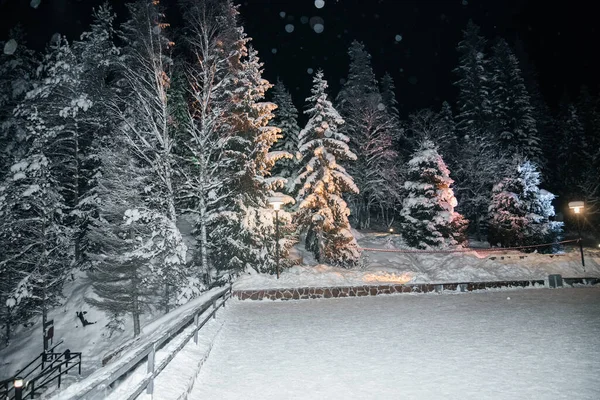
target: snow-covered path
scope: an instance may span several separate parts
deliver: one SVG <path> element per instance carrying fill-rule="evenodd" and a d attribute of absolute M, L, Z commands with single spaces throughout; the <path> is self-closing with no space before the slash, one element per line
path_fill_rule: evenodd
<path fill-rule="evenodd" d="M 600 399 L 600 287 L 556 290 L 546 289 L 454 294 L 405 295 L 278 302 L 249 302 L 232 301 L 226 310 L 225 323 L 196 381 L 190 399 L 513 399 Z"/>

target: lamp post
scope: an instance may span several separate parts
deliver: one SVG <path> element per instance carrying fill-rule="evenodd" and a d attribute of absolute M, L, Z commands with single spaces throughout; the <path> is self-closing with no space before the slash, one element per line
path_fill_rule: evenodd
<path fill-rule="evenodd" d="M 569 208 L 573 210 L 573 212 L 576 216 L 577 220 L 577 224 L 579 239 L 579 243 L 582 265 L 585 273 L 585 264 L 583 251 L 581 231 L 580 228 L 580 215 L 582 212 L 584 208 L 584 202 L 582 201 L 572 201 L 574 202 L 569 202 Z"/>
<path fill-rule="evenodd" d="M 279 261 L 280 262 L 279 236 L 279 217 L 278 217 L 281 206 L 284 202 L 283 197 L 279 196 L 274 196 L 269 198 L 269 203 L 275 211 L 276 218 L 275 219 L 275 231 L 276 263 L 276 270 L 277 280 L 280 276 Z"/>
<path fill-rule="evenodd" d="M 22 400 L 22 391 L 24 387 L 24 381 L 23 379 L 19 377 L 15 377 L 13 383 L 13 384 L 15 391 L 15 400 Z"/>

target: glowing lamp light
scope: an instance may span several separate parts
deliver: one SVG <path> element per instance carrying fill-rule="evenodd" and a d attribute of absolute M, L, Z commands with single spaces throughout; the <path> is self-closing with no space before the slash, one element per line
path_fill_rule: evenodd
<path fill-rule="evenodd" d="M 584 208 L 584 202 L 582 201 L 572 201 L 574 202 L 569 202 L 569 208 L 572 209 L 575 214 L 580 214 L 581 212 Z"/>
<path fill-rule="evenodd" d="M 270 197 L 268 201 L 269 203 L 273 208 L 273 209 L 277 211 L 281 209 L 281 205 L 284 204 L 284 198 L 281 196 L 272 196 L 274 197 Z"/>
<path fill-rule="evenodd" d="M 391 227 L 389 230 L 390 233 L 393 233 L 394 231 L 393 227 L 392 229 Z"/>
<path fill-rule="evenodd" d="M 25 387 L 24 386 L 24 380 L 22 378 L 18 377 L 14 379 L 13 384 L 14 388 L 18 388 L 17 389 Z"/>

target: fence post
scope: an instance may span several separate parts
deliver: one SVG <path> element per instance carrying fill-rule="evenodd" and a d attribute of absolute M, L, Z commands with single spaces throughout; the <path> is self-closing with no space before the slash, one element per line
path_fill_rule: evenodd
<path fill-rule="evenodd" d="M 194 343 L 197 344 L 198 344 L 198 337 L 199 331 L 198 327 L 199 323 L 199 315 L 197 312 L 196 315 L 194 317 L 194 323 L 195 327 L 194 336 Z"/>
<path fill-rule="evenodd" d="M 215 300 L 217 299 L 213 300 L 213 319 L 216 319 L 216 312 L 217 304 L 217 300 Z"/>
<path fill-rule="evenodd" d="M 155 365 L 155 356 L 156 346 L 157 345 L 153 344 L 149 354 L 148 353 L 147 368 L 147 373 L 154 373 Z M 146 388 L 146 393 L 152 395 L 153 393 L 153 383 L 154 377 L 152 377 Z"/>

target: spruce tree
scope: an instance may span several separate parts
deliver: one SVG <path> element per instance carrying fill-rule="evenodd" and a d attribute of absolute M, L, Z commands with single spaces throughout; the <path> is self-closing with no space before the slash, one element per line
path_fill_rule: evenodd
<path fill-rule="evenodd" d="M 488 240 L 492 245 L 499 244 L 504 247 L 552 243 L 558 240 L 562 231 L 562 223 L 550 220 L 555 214 L 552 202 L 555 197 L 552 193 L 538 188 L 541 182 L 540 173 L 536 165 L 528 161 L 520 163 L 511 174 L 494 186 L 493 194 L 489 210 L 490 219 Z M 537 249 L 543 252 L 553 249 L 549 247 Z"/>
<path fill-rule="evenodd" d="M 349 145 L 350 149 L 357 157 L 357 161 L 347 167 L 361 193 L 347 196 L 355 225 L 362 229 L 370 227 L 372 215 L 376 213 L 384 219 L 399 202 L 398 178 L 399 172 L 396 166 L 398 155 L 393 148 L 393 139 L 398 127 L 394 109 L 387 111 L 370 63 L 371 57 L 360 42 L 354 41 L 349 49 L 350 61 L 350 70 L 348 78 L 337 98 L 337 103 L 345 123 L 341 129 L 350 140 Z"/>
<path fill-rule="evenodd" d="M 278 107 L 274 112 L 275 117 L 271 120 L 270 125 L 280 128 L 282 137 L 274 144 L 273 148 L 275 151 L 282 150 L 287 152 L 295 156 L 298 151 L 298 135 L 300 131 L 298 124 L 298 112 L 292 101 L 291 95 L 279 78 L 273 88 L 273 93 L 272 97 L 273 101 Z M 293 159 L 285 158 L 276 164 L 272 173 L 277 176 L 285 178 L 290 178 L 289 182 L 295 179 L 292 175 L 297 169 L 297 157 Z"/>
<path fill-rule="evenodd" d="M 457 204 L 451 185 L 453 181 L 449 176 L 449 171 L 431 140 L 423 140 L 409 162 L 408 178 L 404 185 L 407 195 L 403 202 L 403 207 L 401 213 L 403 219 L 402 236 L 411 247 L 422 249 L 459 245 L 465 242 L 466 220 L 454 210 Z"/>
<path fill-rule="evenodd" d="M 480 241 L 483 231 L 483 222 L 486 216 L 492 187 L 496 178 L 502 159 L 498 154 L 492 134 L 491 124 L 492 114 L 490 99 L 490 80 L 488 62 L 485 52 L 486 41 L 479 33 L 479 27 L 470 20 L 463 34 L 463 40 L 458 43 L 459 65 L 454 71 L 460 79 L 455 84 L 459 90 L 457 103 L 458 111 L 455 119 L 460 151 L 457 157 L 460 161 L 456 167 L 457 186 L 456 191 L 459 201 L 461 212 L 473 221 L 472 227 Z"/>
<path fill-rule="evenodd" d="M 212 227 L 211 237 L 215 240 L 211 254 L 214 264 L 221 273 L 238 273 L 252 268 L 262 272 L 273 272 L 276 264 L 274 246 L 274 213 L 269 205 L 268 200 L 278 188 L 283 187 L 284 181 L 278 177 L 271 177 L 271 171 L 276 161 L 284 157 L 292 157 L 284 151 L 270 152 L 280 133 L 279 127 L 267 126 L 277 105 L 264 101 L 266 91 L 272 86 L 268 81 L 262 78 L 262 65 L 255 50 L 245 46 L 248 40 L 239 28 L 237 42 L 239 46 L 235 57 L 230 57 L 231 74 L 226 85 L 226 93 L 229 102 L 225 122 L 230 130 L 224 145 L 224 155 L 231 178 L 226 187 L 219 188 L 217 194 L 222 199 Z M 285 264 L 287 251 L 292 243 L 283 240 L 280 255 Z M 236 12 L 232 5 L 231 11 Z"/>
<path fill-rule="evenodd" d="M 522 77 L 518 61 L 516 57 L 504 39 L 500 39 L 493 47 L 493 55 L 490 63 L 491 67 L 491 104 L 494 116 L 493 121 L 495 139 L 499 145 L 498 150 L 506 154 L 519 154 L 541 166 L 543 157 L 540 138 L 538 133 L 534 116 L 534 111 Z"/>
<path fill-rule="evenodd" d="M 153 217 L 164 218 L 164 216 L 154 214 L 146 207 L 148 194 L 144 190 L 153 184 L 153 175 L 148 166 L 128 151 L 129 147 L 122 136 L 117 136 L 112 142 L 104 147 L 99 155 L 102 160 L 103 172 L 97 183 L 97 197 L 102 206 L 97 217 L 91 222 L 90 239 L 95 245 L 88 255 L 94 267 L 87 271 L 92 284 L 94 295 L 85 299 L 88 303 L 108 313 L 110 317 L 109 326 L 112 330 L 123 330 L 123 317 L 129 313 L 133 322 L 133 335 L 138 336 L 141 330 L 140 315 L 149 312 L 152 305 L 159 305 L 156 298 L 164 282 L 161 278 L 163 267 L 167 267 L 160 264 L 155 267 L 156 259 L 167 262 L 171 259 L 159 257 L 159 245 L 165 238 L 160 231 L 154 231 Z"/>
<path fill-rule="evenodd" d="M 34 82 L 37 61 L 35 53 L 27 47 L 24 31 L 18 26 L 10 30 L 7 42 L 0 41 L 0 48 L 4 48 L 10 40 L 17 46 L 12 53 L 8 54 L 4 52 L 0 53 L 0 87 L 7 89 L 0 91 L 0 181 L 2 181 L 8 172 L 11 165 L 25 154 L 28 145 L 23 143 L 26 136 L 23 125 L 18 123 L 18 119 L 13 114 L 14 109 L 31 89 Z"/>
<path fill-rule="evenodd" d="M 307 109 L 305 113 L 309 116 L 309 120 L 299 136 L 303 167 L 296 181 L 296 185 L 300 185 L 297 197 L 298 209 L 295 216 L 299 229 L 305 236 L 305 245 L 307 250 L 311 251 L 320 262 L 349 267 L 357 263 L 360 256 L 355 239 L 351 233 L 348 218 L 350 212 L 342 197 L 344 193 L 357 194 L 359 191 L 352 178 L 338 162 L 356 160 L 356 155 L 348 148 L 349 139 L 338 130 L 344 121 L 328 99 L 326 91 L 328 86 L 321 71 L 317 71 L 313 80 L 312 96 L 307 98 Z"/>
<path fill-rule="evenodd" d="M 460 137 L 469 141 L 482 141 L 492 139 L 489 125 L 492 115 L 490 99 L 490 79 L 488 67 L 489 62 L 485 55 L 486 39 L 479 35 L 479 27 L 470 20 L 463 32 L 463 39 L 459 43 L 457 48 L 459 53 L 459 65 L 454 71 L 460 79 L 455 84 L 459 91 L 457 103 L 459 111 L 456 117 L 457 127 Z"/>

